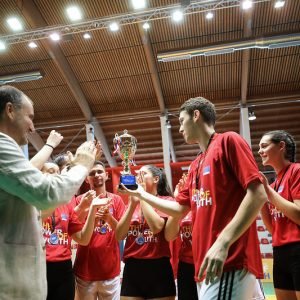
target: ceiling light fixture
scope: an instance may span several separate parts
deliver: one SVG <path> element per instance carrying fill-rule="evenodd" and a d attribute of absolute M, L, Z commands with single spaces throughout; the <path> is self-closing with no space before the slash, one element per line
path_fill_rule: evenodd
<path fill-rule="evenodd" d="M 77 6 L 70 6 L 72 7 L 68 7 L 66 10 L 68 16 L 71 21 L 77 21 L 82 19 L 82 14 L 80 10 Z"/>
<path fill-rule="evenodd" d="M 83 37 L 85 38 L 83 39 L 90 39 L 91 38 L 91 34 L 89 33 L 84 33 Z"/>
<path fill-rule="evenodd" d="M 267 49 L 271 50 L 273 49 L 291 47 L 300 45 L 300 33 L 295 33 L 293 34 L 281 35 L 270 37 L 263 37 L 255 39 L 248 39 L 236 41 L 231 43 L 223 44 L 217 44 L 213 45 L 205 46 L 201 48 L 194 48 L 158 53 L 157 56 L 158 61 L 167 62 L 188 59 L 199 56 L 206 56 L 226 54 L 232 53 L 237 51 L 241 51 L 247 49 Z"/>
<path fill-rule="evenodd" d="M 2 41 L 0 39 L 0 51 L 2 51 L 6 49 L 6 44 Z"/>
<path fill-rule="evenodd" d="M 206 15 L 206 19 L 210 20 L 210 18 L 211 20 L 214 16 L 212 12 L 208 12 Z"/>
<path fill-rule="evenodd" d="M 8 18 L 7 21 L 8 24 L 13 31 L 22 31 L 23 29 L 23 27 L 20 21 L 17 17 L 10 17 L 12 18 Z"/>
<path fill-rule="evenodd" d="M 50 37 L 53 41 L 57 41 L 60 40 L 61 37 L 60 36 L 58 33 L 52 33 L 51 35 L 50 33 Z"/>
<path fill-rule="evenodd" d="M 175 10 L 172 14 L 172 19 L 176 22 L 178 22 L 182 20 L 183 18 L 183 12 L 180 10 Z"/>
<path fill-rule="evenodd" d="M 277 0 L 274 5 L 275 8 L 280 8 L 284 6 L 285 5 L 285 1 L 279 0 Z"/>
<path fill-rule="evenodd" d="M 147 4 L 146 6 L 146 0 L 131 0 L 131 1 L 133 8 L 137 10 L 146 8 Z"/>
<path fill-rule="evenodd" d="M 246 10 L 251 8 L 253 4 L 251 0 L 244 0 L 242 3 L 242 9 Z"/>
<path fill-rule="evenodd" d="M 0 85 L 2 85 L 12 83 L 28 81 L 37 80 L 43 78 L 43 75 L 41 71 L 30 71 L 28 72 L 19 73 L 15 74 L 1 75 L 0 78 Z"/>
<path fill-rule="evenodd" d="M 256 120 L 256 116 L 254 112 L 255 111 L 250 111 L 249 109 L 248 117 L 249 121 L 253 121 Z"/>
<path fill-rule="evenodd" d="M 148 30 L 150 28 L 150 24 L 147 22 L 145 22 L 142 27 L 144 28 L 142 29 Z"/>
<path fill-rule="evenodd" d="M 31 48 L 37 48 L 37 44 L 36 43 L 32 41 L 33 42 L 31 42 L 27 45 Z"/>
<path fill-rule="evenodd" d="M 109 25 L 110 30 L 114 32 L 119 30 L 119 24 L 116 22 L 114 22 Z"/>

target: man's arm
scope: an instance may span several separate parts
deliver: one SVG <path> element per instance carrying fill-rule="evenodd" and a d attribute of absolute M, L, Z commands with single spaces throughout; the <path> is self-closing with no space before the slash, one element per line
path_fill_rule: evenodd
<path fill-rule="evenodd" d="M 63 138 L 63 136 L 54 130 L 52 130 L 48 138 L 46 143 L 38 153 L 30 160 L 31 164 L 40 170 L 41 170 L 44 164 L 48 160 L 52 153 L 54 149 L 55 148 L 59 145 Z"/>
<path fill-rule="evenodd" d="M 248 185 L 246 194 L 240 205 L 240 206 L 232 220 L 227 225 L 220 234 L 215 242 L 207 253 L 203 262 L 200 268 L 198 276 L 201 278 L 206 270 L 206 282 L 213 282 L 216 276 L 220 277 L 222 273 L 224 264 L 228 255 L 228 251 L 230 247 L 250 226 L 255 220 L 260 210 L 266 201 L 267 197 L 262 183 L 255 181 Z"/>
<path fill-rule="evenodd" d="M 31 165 L 31 163 L 25 158 L 18 145 L 12 139 L 0 134 L 0 188 L 9 194 L 15 196 L 36 207 L 41 210 L 57 206 L 68 202 L 80 186 L 87 175 L 93 164 L 95 156 L 93 147 L 89 144 L 84 144 L 78 148 L 80 156 L 75 158 L 72 169 L 64 175 L 59 175 L 47 176 Z"/>

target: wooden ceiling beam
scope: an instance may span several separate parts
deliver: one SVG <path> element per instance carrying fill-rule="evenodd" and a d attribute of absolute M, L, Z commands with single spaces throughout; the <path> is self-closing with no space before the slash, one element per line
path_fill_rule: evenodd
<path fill-rule="evenodd" d="M 146 58 L 150 73 L 153 85 L 160 109 L 161 115 L 162 115 L 161 120 L 161 127 L 163 143 L 164 151 L 164 158 L 165 168 L 169 184 L 171 184 L 170 180 L 171 172 L 169 164 L 170 160 L 170 154 L 173 162 L 177 161 L 172 137 L 172 133 L 170 129 L 167 125 L 163 120 L 168 118 L 168 114 L 166 109 L 160 81 L 158 73 L 151 43 L 148 34 L 144 29 L 140 23 L 138 26 Z M 166 146 L 169 149 L 165 149 Z"/>

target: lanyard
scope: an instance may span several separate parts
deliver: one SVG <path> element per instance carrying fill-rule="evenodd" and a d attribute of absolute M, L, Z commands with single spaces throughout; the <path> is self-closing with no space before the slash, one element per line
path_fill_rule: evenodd
<path fill-rule="evenodd" d="M 274 189 L 277 193 L 278 191 L 278 190 L 282 182 L 282 181 L 286 174 L 288 170 L 291 165 L 291 163 L 286 169 L 283 174 L 277 186 L 277 178 L 274 185 Z"/>
<path fill-rule="evenodd" d="M 56 223 L 55 220 L 55 212 L 53 212 L 51 216 L 51 232 L 53 233 L 55 230 Z"/>
<path fill-rule="evenodd" d="M 208 151 L 210 145 L 215 134 L 215 132 L 213 132 L 209 139 L 206 150 L 204 153 L 204 156 L 203 159 L 199 158 L 199 159 L 196 172 L 196 188 L 198 191 L 200 187 L 199 184 L 199 180 L 203 167 L 205 160 L 206 155 Z M 201 156 L 203 153 L 202 151 L 200 154 Z M 201 168 L 200 168 L 200 164 L 201 164 Z M 200 173 L 199 171 L 199 167 L 200 169 Z"/>

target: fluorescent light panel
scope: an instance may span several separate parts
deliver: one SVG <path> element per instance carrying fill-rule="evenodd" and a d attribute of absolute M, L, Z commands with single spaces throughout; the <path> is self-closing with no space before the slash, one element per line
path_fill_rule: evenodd
<path fill-rule="evenodd" d="M 5 75 L 0 76 L 0 85 L 2 85 L 12 83 L 28 81 L 37 80 L 43 78 L 43 74 L 39 71 L 29 71 L 31 72 L 26 72 L 22 73 Z"/>

